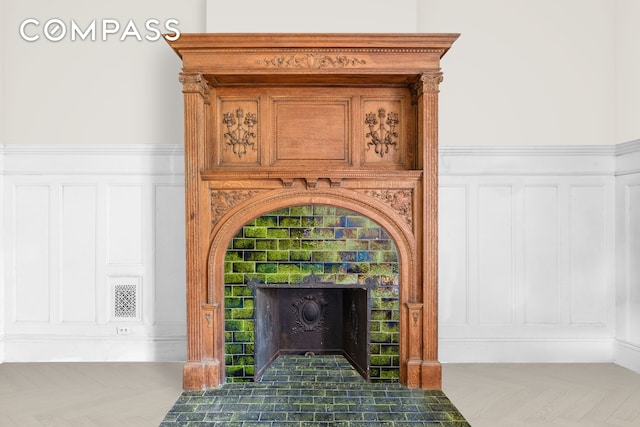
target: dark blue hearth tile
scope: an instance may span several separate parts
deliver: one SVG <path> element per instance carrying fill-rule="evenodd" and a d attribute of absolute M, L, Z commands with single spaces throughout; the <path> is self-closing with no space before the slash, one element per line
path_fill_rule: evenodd
<path fill-rule="evenodd" d="M 262 382 L 228 383 L 218 389 L 195 392 L 184 392 L 167 414 L 160 427 L 263 427 L 410 427 L 414 426 L 465 427 L 470 426 L 442 391 L 409 390 L 396 383 L 366 383 L 342 356 L 280 356 L 267 370 Z"/>

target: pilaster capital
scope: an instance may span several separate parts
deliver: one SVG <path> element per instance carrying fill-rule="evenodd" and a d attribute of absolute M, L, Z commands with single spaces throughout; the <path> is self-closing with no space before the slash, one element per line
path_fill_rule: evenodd
<path fill-rule="evenodd" d="M 421 74 L 419 80 L 415 83 L 413 87 L 413 91 L 416 97 L 419 97 L 425 93 L 430 93 L 437 94 L 439 91 L 439 85 L 443 80 L 443 72 L 439 71 L 432 71 L 426 72 Z"/>
<path fill-rule="evenodd" d="M 210 93 L 210 88 L 206 79 L 202 75 L 201 73 L 179 73 L 179 80 L 181 84 L 182 82 L 183 88 L 182 93 L 198 93 L 202 96 L 205 101 L 205 103 L 209 103 Z"/>

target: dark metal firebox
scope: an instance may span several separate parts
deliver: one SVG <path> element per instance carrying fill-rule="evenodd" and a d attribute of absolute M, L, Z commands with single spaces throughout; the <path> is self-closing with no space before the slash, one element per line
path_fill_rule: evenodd
<path fill-rule="evenodd" d="M 300 284 L 263 284 L 256 281 L 250 281 L 249 286 L 255 289 L 255 379 L 259 380 L 266 369 L 280 354 L 342 354 L 367 381 L 369 381 L 369 327 L 370 313 L 369 302 L 370 286 L 343 285 L 319 280 L 318 276 L 310 275 Z"/>

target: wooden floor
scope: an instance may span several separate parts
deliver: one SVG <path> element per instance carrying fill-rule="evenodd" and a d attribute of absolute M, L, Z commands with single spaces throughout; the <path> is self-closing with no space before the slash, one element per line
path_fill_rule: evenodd
<path fill-rule="evenodd" d="M 640 375 L 611 364 L 456 364 L 443 366 L 444 392 L 474 427 L 521 426 L 640 426 Z M 181 363 L 39 363 L 35 364 L 0 364 L 0 427 L 58 426 L 89 427 L 156 427 L 181 393 Z"/>
<path fill-rule="evenodd" d="M 473 427 L 562 426 L 598 427 L 611 426 L 640 426 L 640 375 L 612 364 L 458 364 L 443 366 L 443 390 Z"/>

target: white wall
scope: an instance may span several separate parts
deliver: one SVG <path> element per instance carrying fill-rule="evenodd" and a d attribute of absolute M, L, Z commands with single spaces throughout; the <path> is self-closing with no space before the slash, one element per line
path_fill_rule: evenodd
<path fill-rule="evenodd" d="M 640 3 L 636 0 L 616 0 L 616 19 L 615 23 L 616 47 L 615 52 L 616 74 L 615 78 L 616 86 L 616 142 L 621 143 L 632 141 L 640 138 L 640 81 L 638 77 L 640 73 L 640 28 Z"/>
<path fill-rule="evenodd" d="M 236 33 L 277 32 L 344 33 L 404 33 L 417 32 L 418 18 L 416 11 L 418 0 L 395 0 L 392 5 L 386 0 L 326 0 L 314 2 L 291 0 L 271 0 L 267 1 L 251 0 L 242 2 L 242 10 L 238 9 L 238 3 L 215 0 L 207 0 L 207 32 Z"/>
<path fill-rule="evenodd" d="M 441 85 L 440 142 L 442 146 L 514 146 L 615 144 L 615 127 L 614 4 L 609 0 L 540 0 L 427 0 L 421 3 L 419 26 L 420 32 L 460 32 L 461 36 L 443 60 L 444 81 Z"/>
<path fill-rule="evenodd" d="M 194 0 L 179 2 L 164 0 L 90 2 L 79 0 L 48 1 L 44 0 L 4 0 L 1 36 L 5 43 L 3 63 L 4 94 L 3 99 L 5 124 L 3 144 L 174 144 L 181 141 L 181 92 L 177 77 L 180 67 L 180 60 L 162 39 L 152 42 L 131 37 L 121 42 L 116 34 L 102 42 L 100 27 L 102 19 L 117 19 L 123 27 L 131 19 L 145 36 L 144 25 L 147 19 L 155 18 L 163 22 L 171 17 L 180 21 L 179 28 L 185 32 L 204 31 L 204 0 Z M 61 19 L 69 28 L 72 19 L 84 30 L 94 19 L 98 20 L 97 41 L 71 40 L 69 35 L 59 42 L 51 42 L 41 34 L 45 23 L 52 18 Z M 33 42 L 24 41 L 18 32 L 21 24 L 27 17 L 40 20 L 40 26 L 27 26 L 27 35 L 40 35 L 40 39 Z"/>

